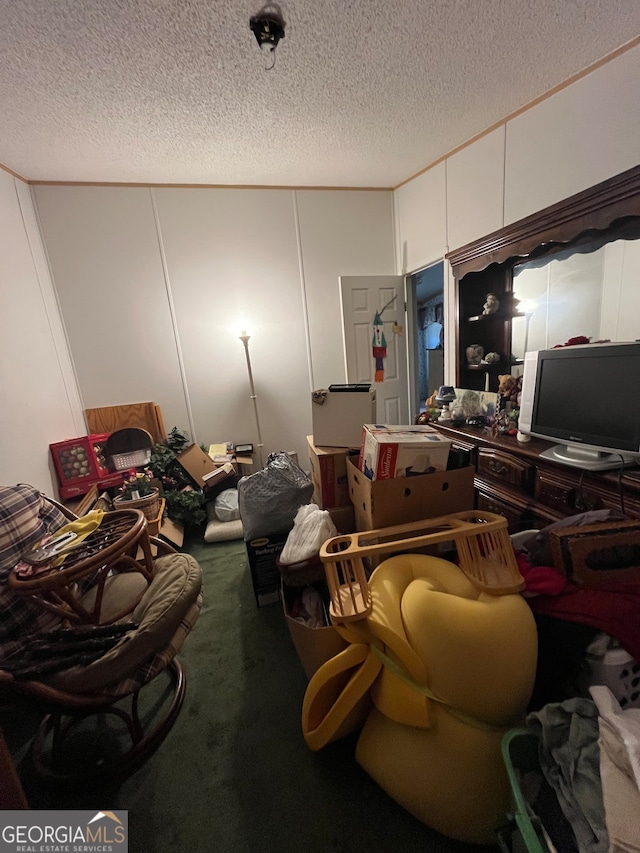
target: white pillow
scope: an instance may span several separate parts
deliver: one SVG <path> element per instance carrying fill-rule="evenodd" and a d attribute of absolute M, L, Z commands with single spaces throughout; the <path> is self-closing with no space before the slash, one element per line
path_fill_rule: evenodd
<path fill-rule="evenodd" d="M 218 494 L 214 501 L 215 515 L 219 521 L 226 522 L 236 520 L 240 518 L 238 503 L 238 492 L 236 488 L 230 488 L 224 490 Z"/>
<path fill-rule="evenodd" d="M 223 522 L 217 519 L 215 501 L 211 501 L 206 504 L 208 520 L 204 535 L 204 541 L 208 543 L 243 538 L 243 527 L 241 519 Z"/>

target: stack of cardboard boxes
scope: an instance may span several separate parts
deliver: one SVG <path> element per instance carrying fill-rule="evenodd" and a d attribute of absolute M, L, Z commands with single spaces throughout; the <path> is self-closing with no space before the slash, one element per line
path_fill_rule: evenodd
<path fill-rule="evenodd" d="M 446 470 L 456 454 L 450 454 L 451 442 L 432 427 L 395 427 L 375 424 L 376 407 L 375 390 L 324 392 L 319 403 L 315 393 L 312 408 L 313 434 L 307 437 L 314 503 L 329 512 L 339 533 L 344 534 L 387 527 L 473 508 L 473 467 L 464 467 Z M 290 617 L 295 590 L 282 586 L 283 607 L 293 643 L 309 678 L 322 663 L 338 653 L 344 643 L 333 627 L 310 628 Z"/>
<path fill-rule="evenodd" d="M 376 407 L 375 390 L 325 392 L 321 403 L 312 404 L 313 435 L 307 437 L 314 490 L 314 502 L 329 511 L 339 532 L 348 533 L 387 527 L 473 508 L 473 468 L 459 467 L 449 440 L 431 426 L 394 426 L 375 423 Z"/>
<path fill-rule="evenodd" d="M 313 396 L 312 411 L 313 435 L 307 437 L 312 478 L 314 485 L 313 501 L 322 509 L 328 510 L 339 533 L 350 533 L 356 529 L 354 507 L 350 497 L 347 470 L 347 460 L 354 457 L 357 464 L 361 444 L 363 424 L 374 421 L 376 413 L 376 392 L 367 385 L 355 390 L 325 391 L 320 397 L 317 391 Z"/>
<path fill-rule="evenodd" d="M 349 496 L 354 508 L 356 532 L 388 527 L 457 512 L 473 508 L 473 492 L 474 470 L 465 459 L 464 467 L 456 467 L 460 460 L 451 450 L 451 442 L 431 426 L 403 426 L 363 424 L 361 445 L 357 465 L 352 458 L 347 459 L 347 476 L 349 487 Z"/>

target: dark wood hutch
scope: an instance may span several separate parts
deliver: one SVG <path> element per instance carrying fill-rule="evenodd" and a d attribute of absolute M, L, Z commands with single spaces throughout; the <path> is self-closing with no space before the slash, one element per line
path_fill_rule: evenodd
<path fill-rule="evenodd" d="M 457 299 L 456 387 L 484 390 L 488 373 L 490 391 L 497 391 L 497 375 L 511 372 L 511 321 L 518 311 L 512 297 L 514 267 L 523 260 L 546 257 L 581 242 L 599 246 L 612 240 L 640 238 L 640 170 L 638 166 L 448 254 L 455 278 Z M 467 452 L 475 470 L 476 507 L 501 514 L 507 518 L 510 532 L 546 525 L 561 518 L 591 509 L 616 508 L 631 517 L 640 517 L 640 468 L 610 472 L 586 472 L 539 458 L 540 453 L 551 445 L 536 439 L 522 445 L 514 436 L 495 436 L 485 429 L 438 427 L 451 438 L 455 447 Z M 502 355 L 500 361 L 490 365 L 468 366 L 465 349 L 474 342 L 481 324 L 485 353 L 489 348 Z M 488 292 L 494 292 L 500 301 L 500 310 L 494 314 L 482 316 L 482 307 Z"/>
<path fill-rule="evenodd" d="M 497 391 L 498 375 L 510 373 L 514 363 L 512 357 L 511 321 L 518 313 L 513 297 L 513 272 L 516 265 L 528 260 L 544 258 L 579 244 L 590 244 L 595 248 L 617 239 L 640 239 L 640 165 L 567 199 L 447 254 L 446 258 L 450 261 L 456 285 L 456 387 L 484 390 L 487 374 L 489 391 Z M 473 343 L 482 343 L 486 354 L 491 351 L 500 354 L 500 360 L 492 364 L 467 365 L 466 348 Z M 491 292 L 497 296 L 501 306 L 495 314 L 482 315 L 486 295 Z"/>

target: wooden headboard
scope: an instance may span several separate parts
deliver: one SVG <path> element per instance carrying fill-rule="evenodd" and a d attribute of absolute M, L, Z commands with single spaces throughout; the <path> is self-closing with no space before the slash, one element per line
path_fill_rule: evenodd
<path fill-rule="evenodd" d="M 90 434 L 112 433 L 117 430 L 129 427 L 137 427 L 147 430 L 151 435 L 155 443 L 166 441 L 167 436 L 159 406 L 152 402 L 143 402 L 95 408 L 85 410 L 88 429 Z"/>

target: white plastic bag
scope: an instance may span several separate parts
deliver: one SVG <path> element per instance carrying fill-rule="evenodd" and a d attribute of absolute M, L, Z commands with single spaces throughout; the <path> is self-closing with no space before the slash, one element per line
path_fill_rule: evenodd
<path fill-rule="evenodd" d="M 240 518 L 238 497 L 237 489 L 233 488 L 224 490 L 215 498 L 215 513 L 218 520 L 222 522 L 226 522 L 236 520 Z"/>
<path fill-rule="evenodd" d="M 281 563 L 290 565 L 304 561 L 318 554 L 323 543 L 328 539 L 339 534 L 327 510 L 322 510 L 315 504 L 311 503 L 300 507 L 294 519 L 294 526 L 289 535 L 279 558 Z"/>

